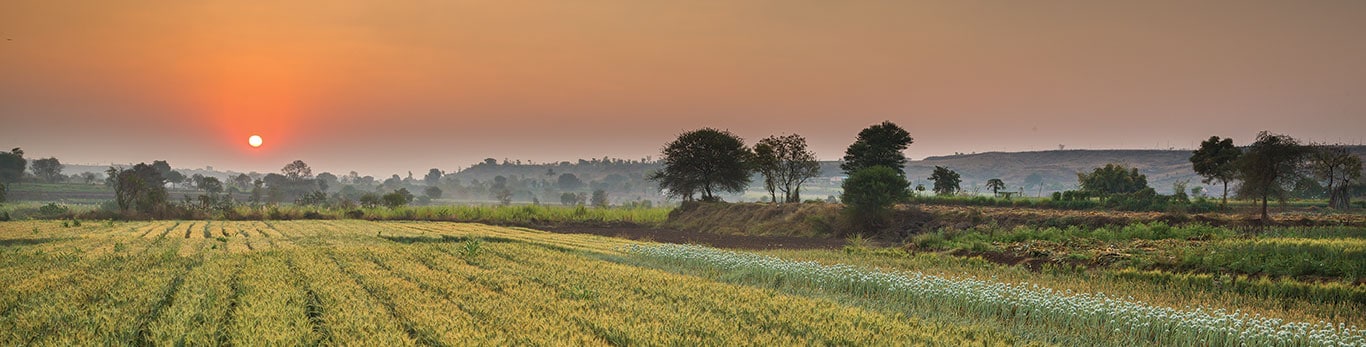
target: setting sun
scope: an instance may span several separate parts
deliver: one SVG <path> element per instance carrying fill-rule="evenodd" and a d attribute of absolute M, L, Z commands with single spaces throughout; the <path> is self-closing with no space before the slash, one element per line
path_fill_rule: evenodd
<path fill-rule="evenodd" d="M 263 142 L 261 137 L 258 135 L 253 135 L 249 137 L 248 142 L 249 145 L 254 148 L 259 147 L 261 146 Z"/>

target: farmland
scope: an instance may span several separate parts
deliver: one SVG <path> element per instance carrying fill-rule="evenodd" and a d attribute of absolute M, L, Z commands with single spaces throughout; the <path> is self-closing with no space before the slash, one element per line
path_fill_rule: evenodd
<path fill-rule="evenodd" d="M 971 258 L 890 250 L 773 250 L 754 253 L 474 224 L 435 222 L 376 222 L 363 220 L 86 222 L 76 226 L 50 220 L 0 223 L 0 335 L 0 344 L 76 345 L 192 344 L 530 345 L 717 344 L 764 345 L 816 344 L 1069 345 L 1124 341 L 1137 344 L 1280 345 L 1360 345 L 1366 342 L 1362 303 L 1348 296 L 1277 296 L 1233 286 L 1200 286 L 1201 276 L 1158 272 L 1033 271 Z M 1329 293 L 1345 285 L 1335 283 L 1306 284 L 1305 293 Z"/>

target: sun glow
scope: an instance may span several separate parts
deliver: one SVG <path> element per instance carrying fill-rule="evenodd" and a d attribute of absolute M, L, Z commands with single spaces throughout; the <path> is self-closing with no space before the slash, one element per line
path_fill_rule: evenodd
<path fill-rule="evenodd" d="M 263 142 L 261 136 L 257 135 L 253 135 L 248 138 L 248 143 L 251 147 L 256 148 L 261 146 Z"/>

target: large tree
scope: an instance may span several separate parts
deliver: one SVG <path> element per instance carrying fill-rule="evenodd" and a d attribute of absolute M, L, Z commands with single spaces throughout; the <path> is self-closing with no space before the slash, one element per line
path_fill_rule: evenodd
<path fill-rule="evenodd" d="M 957 193 L 960 189 L 961 178 L 958 173 L 946 167 L 940 166 L 936 166 L 932 172 L 932 174 L 929 178 L 933 183 L 933 191 L 938 195 L 951 195 Z"/>
<path fill-rule="evenodd" d="M 309 166 L 301 160 L 295 160 L 282 168 L 282 173 L 288 178 L 295 181 L 312 178 L 312 172 Z"/>
<path fill-rule="evenodd" d="M 1221 202 L 1221 206 L 1226 208 L 1229 182 L 1235 179 L 1238 172 L 1236 163 L 1242 154 L 1242 150 L 1235 146 L 1231 138 L 1222 139 L 1217 136 L 1213 136 L 1201 143 L 1200 148 L 1193 152 L 1190 160 L 1196 173 L 1204 178 L 1202 182 L 1208 184 L 1218 180 L 1223 185 L 1223 191 Z"/>
<path fill-rule="evenodd" d="M 907 159 L 903 152 L 914 141 L 908 132 L 890 121 L 885 121 L 881 123 L 871 126 L 860 131 L 855 142 L 849 146 L 846 150 L 841 167 L 845 173 L 850 175 L 858 170 L 874 166 L 883 166 L 893 169 L 899 175 L 905 176 L 904 169 Z"/>
<path fill-rule="evenodd" d="M 40 179 L 49 183 L 54 183 L 58 182 L 63 178 L 62 173 L 64 166 L 59 160 L 54 157 L 34 160 L 31 167 L 32 172 Z"/>
<path fill-rule="evenodd" d="M 252 187 L 252 178 L 244 173 L 241 173 L 233 178 L 233 181 L 240 190 L 247 190 Z"/>
<path fill-rule="evenodd" d="M 1237 164 L 1238 174 L 1242 182 L 1238 190 L 1239 195 L 1261 200 L 1261 217 L 1264 222 L 1269 221 L 1268 201 L 1273 198 L 1283 201 L 1286 197 L 1287 187 L 1293 186 L 1301 176 L 1300 172 L 1303 165 L 1303 160 L 1308 153 L 1307 149 L 1292 137 L 1263 131 L 1258 134 L 1257 139 L 1247 150 Z"/>
<path fill-rule="evenodd" d="M 165 205 L 168 195 L 165 188 L 165 180 L 161 175 L 161 170 L 152 165 L 141 163 L 129 169 L 121 169 L 110 167 L 107 172 L 111 178 L 115 192 L 116 203 L 121 209 L 126 211 L 131 209 L 141 212 L 150 213 Z"/>
<path fill-rule="evenodd" d="M 27 164 L 27 160 L 23 158 L 24 152 L 21 148 L 14 148 L 9 152 L 0 152 L 0 183 L 10 183 L 17 182 L 23 177 Z"/>
<path fill-rule="evenodd" d="M 424 177 L 424 182 L 429 186 L 435 186 L 439 184 L 441 178 L 444 174 L 442 171 L 436 168 L 431 168 L 428 173 Z"/>
<path fill-rule="evenodd" d="M 1350 207 L 1350 192 L 1348 187 L 1360 178 L 1362 170 L 1362 162 L 1360 157 L 1350 152 L 1343 146 L 1319 146 L 1310 154 L 1311 164 L 1311 169 L 1315 177 L 1323 181 L 1329 195 L 1329 208 L 1345 209 Z"/>
<path fill-rule="evenodd" d="M 1118 164 L 1108 164 L 1103 167 L 1096 168 L 1089 174 L 1082 172 L 1077 173 L 1081 190 L 1092 193 L 1097 196 L 1106 197 L 1117 194 L 1134 193 L 1149 187 L 1147 181 L 1146 175 L 1139 173 L 1138 168 L 1131 168 Z"/>
<path fill-rule="evenodd" d="M 800 202 L 800 187 L 806 181 L 820 174 L 820 166 L 813 152 L 808 149 L 804 138 L 795 134 L 782 136 L 773 136 L 760 140 L 755 146 L 754 166 L 765 178 L 766 187 L 770 192 L 772 198 L 777 201 L 775 191 L 783 191 L 783 202 Z"/>
<path fill-rule="evenodd" d="M 747 162 L 752 155 L 741 138 L 729 132 L 710 128 L 704 128 L 680 134 L 677 139 L 667 144 L 662 151 L 662 169 L 652 174 L 649 179 L 656 181 L 661 189 L 667 190 L 669 195 L 681 197 L 686 201 L 692 201 L 695 194 L 700 193 L 702 201 L 720 201 L 716 194 L 724 192 L 742 193 L 747 187 L 750 181 L 750 172 Z"/>
<path fill-rule="evenodd" d="M 560 189 L 565 190 L 573 190 L 578 189 L 584 186 L 584 182 L 575 175 L 571 173 L 565 173 L 560 175 L 557 179 L 557 185 Z"/>

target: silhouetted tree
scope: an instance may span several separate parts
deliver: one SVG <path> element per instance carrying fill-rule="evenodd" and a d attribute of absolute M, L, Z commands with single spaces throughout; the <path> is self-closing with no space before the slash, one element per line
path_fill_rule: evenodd
<path fill-rule="evenodd" d="M 54 157 L 50 157 L 50 158 L 34 160 L 31 167 L 33 174 L 43 181 L 50 183 L 57 183 L 63 179 L 62 173 L 64 166 L 59 160 Z"/>
<path fill-rule="evenodd" d="M 941 166 L 936 166 L 932 172 L 932 174 L 929 178 L 933 183 L 933 191 L 938 195 L 951 195 L 957 193 L 960 189 L 961 178 L 959 174 L 949 168 Z"/>
<path fill-rule="evenodd" d="M 999 191 L 1005 188 L 1005 183 L 1001 179 L 997 178 L 991 178 L 986 183 L 986 187 L 992 191 L 994 196 L 1000 196 Z"/>
<path fill-rule="evenodd" d="M 233 178 L 233 181 L 239 189 L 246 190 L 252 186 L 252 178 L 245 174 L 239 174 Z"/>
<path fill-rule="evenodd" d="M 382 198 L 384 205 L 391 208 L 395 208 L 407 205 L 407 204 L 411 203 L 414 197 L 406 188 L 401 188 L 384 195 Z"/>
<path fill-rule="evenodd" d="M 296 181 L 309 178 L 312 178 L 312 172 L 309 166 L 301 160 L 295 160 L 282 168 L 282 172 L 288 179 Z"/>
<path fill-rule="evenodd" d="M 764 188 L 770 195 L 770 202 L 779 202 L 776 196 L 777 188 L 776 182 L 779 168 L 779 159 L 775 149 L 772 144 L 765 142 L 762 140 L 753 147 L 754 156 L 751 162 L 751 167 L 764 178 Z"/>
<path fill-rule="evenodd" d="M 575 205 L 579 202 L 576 194 L 571 192 L 565 192 L 561 194 L 560 199 L 561 203 L 566 206 Z"/>
<path fill-rule="evenodd" d="M 1329 194 L 1329 208 L 1346 209 L 1350 207 L 1350 194 L 1348 187 L 1360 178 L 1362 170 L 1362 162 L 1360 157 L 1349 152 L 1344 146 L 1319 146 L 1310 155 L 1312 172 L 1317 179 L 1322 180 Z"/>
<path fill-rule="evenodd" d="M 1226 207 L 1228 192 L 1228 183 L 1236 178 L 1238 172 L 1237 161 L 1242 155 L 1242 151 L 1234 145 L 1231 138 L 1220 139 L 1217 135 L 1202 142 L 1199 149 L 1195 150 L 1190 158 L 1195 172 L 1203 178 L 1202 182 L 1208 184 L 1217 181 L 1222 182 L 1223 191 L 1220 208 Z"/>
<path fill-rule="evenodd" d="M 445 174 L 440 170 L 432 167 L 424 177 L 424 182 L 429 186 L 435 186 L 440 183 L 440 179 Z"/>
<path fill-rule="evenodd" d="M 1301 176 L 1299 172 L 1303 164 L 1303 160 L 1308 153 L 1307 149 L 1296 140 L 1288 136 L 1263 131 L 1258 134 L 1257 139 L 1247 150 L 1237 164 L 1239 177 L 1243 181 L 1238 190 L 1239 196 L 1260 199 L 1262 203 L 1261 217 L 1264 222 L 1269 221 L 1268 202 L 1272 197 L 1284 202 L 1286 197 L 1287 187 L 1293 186 Z"/>
<path fill-rule="evenodd" d="M 0 183 L 11 183 L 18 182 L 23 176 L 27 166 L 27 160 L 23 158 L 24 152 L 21 148 L 14 148 L 9 152 L 0 152 Z"/>
<path fill-rule="evenodd" d="M 439 199 L 443 194 L 443 190 L 439 187 L 433 185 L 428 187 L 424 189 L 424 195 L 431 199 Z"/>
<path fill-rule="evenodd" d="M 783 202 L 800 202 L 800 186 L 809 179 L 818 176 L 820 172 L 820 166 L 813 152 L 807 149 L 805 138 L 795 134 L 782 136 L 772 136 L 761 140 L 755 145 L 754 166 L 765 178 L 765 184 L 776 202 L 775 189 L 784 193 Z"/>
<path fill-rule="evenodd" d="M 858 135 L 856 141 L 847 148 L 841 167 L 846 174 L 850 174 L 864 168 L 875 166 L 884 166 L 892 169 L 899 175 L 904 176 L 904 168 L 907 160 L 903 152 L 914 141 L 908 132 L 890 121 L 885 122 L 863 129 Z"/>
<path fill-rule="evenodd" d="M 126 211 L 131 209 L 146 213 L 154 212 L 165 205 L 168 196 L 164 186 L 165 182 L 157 168 L 144 163 L 140 163 L 129 169 L 119 169 L 111 166 L 106 172 L 113 178 L 116 202 L 120 209 Z"/>
<path fill-rule="evenodd" d="M 80 176 L 83 182 L 87 184 L 92 184 L 99 180 L 98 175 L 92 172 L 83 172 Z"/>
<path fill-rule="evenodd" d="M 1101 197 L 1106 197 L 1117 194 L 1134 193 L 1149 187 L 1146 179 L 1146 175 L 1140 174 L 1136 168 L 1131 168 L 1118 164 L 1107 164 L 1106 166 L 1095 168 L 1091 174 L 1078 173 L 1078 179 L 1081 190 L 1095 194 Z"/>
<path fill-rule="evenodd" d="M 338 186 L 339 180 L 337 176 L 329 172 L 323 172 L 316 176 L 317 183 L 319 190 L 324 192 L 328 191 L 330 187 Z"/>
<path fill-rule="evenodd" d="M 694 193 L 701 193 L 702 201 L 720 201 L 716 194 L 722 192 L 742 192 L 747 188 L 750 181 L 749 169 L 746 163 L 752 155 L 741 138 L 729 132 L 710 128 L 705 128 L 681 134 L 676 140 L 666 145 L 662 152 L 663 169 L 650 175 L 650 179 L 655 181 L 672 196 L 682 197 L 686 201 L 692 201 Z"/>
<path fill-rule="evenodd" d="M 593 191 L 591 202 L 593 206 L 601 208 L 605 208 L 609 206 L 608 193 L 605 191 L 600 189 Z"/>
<path fill-rule="evenodd" d="M 217 195 L 222 193 L 224 188 L 222 182 L 218 178 L 214 177 L 203 177 L 197 185 L 198 188 L 205 191 L 208 194 L 213 195 Z"/>
<path fill-rule="evenodd" d="M 380 195 L 372 192 L 368 192 L 361 195 L 358 200 L 361 205 L 366 208 L 373 208 L 377 206 L 383 202 Z"/>
<path fill-rule="evenodd" d="M 565 190 L 573 190 L 578 189 L 584 186 L 584 182 L 575 175 L 570 173 L 564 173 L 559 176 L 557 180 L 557 185 L 560 189 Z"/>

